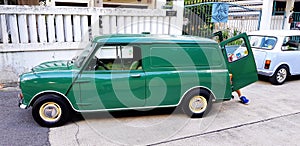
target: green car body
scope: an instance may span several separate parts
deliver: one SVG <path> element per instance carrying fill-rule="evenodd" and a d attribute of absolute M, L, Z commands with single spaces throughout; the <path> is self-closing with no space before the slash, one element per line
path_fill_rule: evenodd
<path fill-rule="evenodd" d="M 174 107 L 186 103 L 192 105 L 191 99 L 195 100 L 196 109 L 190 109 L 186 113 L 191 116 L 203 116 L 204 112 L 208 111 L 212 100 L 226 100 L 231 99 L 232 91 L 242 88 L 256 81 L 257 77 L 256 67 L 251 49 L 246 34 L 242 34 L 219 44 L 213 40 L 204 38 L 188 36 L 180 36 L 146 35 L 143 34 L 139 35 L 113 35 L 96 37 L 86 49 L 72 61 L 60 61 L 46 62 L 34 67 L 31 71 L 20 76 L 20 87 L 22 91 L 21 99 L 19 104 L 21 108 L 25 108 L 33 106 L 33 117 L 40 125 L 49 127 L 63 125 L 69 117 L 70 111 L 85 112 L 132 109 L 141 109 L 163 107 Z M 246 55 L 239 55 L 239 59 L 235 61 L 230 60 L 227 58 L 230 53 L 226 50 L 226 44 L 238 39 L 244 39 L 243 48 Z M 231 82 L 229 73 L 233 74 L 233 78 Z M 186 101 L 187 96 L 195 97 Z M 135 63 L 139 64 L 139 68 L 137 67 Z"/>

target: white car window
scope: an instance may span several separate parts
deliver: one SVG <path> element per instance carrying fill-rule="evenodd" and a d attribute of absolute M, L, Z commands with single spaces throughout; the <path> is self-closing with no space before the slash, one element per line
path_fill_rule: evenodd
<path fill-rule="evenodd" d="M 298 51 L 300 50 L 300 46 L 299 44 L 300 40 L 300 36 L 288 36 L 284 38 L 284 41 L 282 45 L 282 50 L 285 51 Z"/>
<path fill-rule="evenodd" d="M 250 44 L 252 48 L 256 48 L 269 50 L 273 49 L 276 44 L 277 40 L 277 38 L 276 37 L 264 36 L 249 36 L 249 38 Z"/>

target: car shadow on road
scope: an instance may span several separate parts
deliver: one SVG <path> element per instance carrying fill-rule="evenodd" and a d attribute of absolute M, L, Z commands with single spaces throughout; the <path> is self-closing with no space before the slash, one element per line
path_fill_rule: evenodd
<path fill-rule="evenodd" d="M 293 76 L 288 76 L 286 82 L 300 80 L 300 75 L 295 75 Z M 258 75 L 258 79 L 261 81 L 267 82 L 271 84 L 269 80 L 269 77 L 260 75 Z"/>
<path fill-rule="evenodd" d="M 72 119 L 73 122 L 76 122 L 81 121 L 87 119 L 102 119 L 121 118 L 137 117 L 154 116 L 163 115 L 180 114 L 184 114 L 179 108 L 172 107 L 168 108 L 163 108 L 147 110 L 141 111 L 143 110 L 133 110 L 115 111 L 109 111 L 111 112 L 106 111 L 87 113 L 77 113 L 73 114 Z"/>

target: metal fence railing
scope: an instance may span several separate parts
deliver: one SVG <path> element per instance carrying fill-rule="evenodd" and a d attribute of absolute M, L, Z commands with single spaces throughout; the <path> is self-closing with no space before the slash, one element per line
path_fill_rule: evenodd
<path fill-rule="evenodd" d="M 293 12 L 292 16 L 293 18 L 293 22 L 291 24 L 291 29 L 300 29 L 300 12 Z"/>
<path fill-rule="evenodd" d="M 218 2 L 206 2 L 204 3 L 200 3 L 188 5 L 185 5 L 184 13 L 184 17 L 185 23 L 183 27 L 183 34 L 193 35 L 198 36 L 208 36 L 217 31 L 222 30 L 229 30 L 233 32 L 246 32 L 258 30 L 260 26 L 261 10 L 251 9 L 243 6 L 230 3 Z M 214 4 L 223 4 L 227 5 L 228 9 L 228 17 L 226 22 L 212 22 L 212 8 Z"/>

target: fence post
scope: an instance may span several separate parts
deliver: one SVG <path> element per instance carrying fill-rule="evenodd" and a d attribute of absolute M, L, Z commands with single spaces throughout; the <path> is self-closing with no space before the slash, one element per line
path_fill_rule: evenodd
<path fill-rule="evenodd" d="M 27 22 L 26 15 L 24 14 L 22 14 L 18 16 L 19 34 L 20 32 L 20 42 L 23 43 L 28 43 L 28 33 Z"/>
<path fill-rule="evenodd" d="M 41 43 L 46 42 L 47 42 L 47 38 L 46 33 L 47 35 L 46 26 L 45 15 L 40 14 L 39 16 L 38 14 L 38 33 L 39 39 Z"/>
<path fill-rule="evenodd" d="M 73 40 L 73 32 L 72 27 L 73 29 L 71 19 L 71 15 L 64 15 L 64 25 L 65 37 L 65 41 L 68 42 L 72 42 Z"/>
<path fill-rule="evenodd" d="M 55 28 L 54 19 L 54 15 L 48 15 L 47 18 L 47 29 L 48 39 L 49 43 L 51 43 L 55 42 Z"/>
<path fill-rule="evenodd" d="M 91 20 L 91 29 L 92 33 L 91 31 L 92 35 L 92 38 L 96 37 L 94 36 L 99 36 L 100 34 L 100 28 L 99 17 L 98 13 L 97 15 L 95 11 L 93 15 L 92 13 Z"/>
<path fill-rule="evenodd" d="M 82 41 L 86 42 L 89 41 L 90 33 L 89 35 L 88 20 L 88 16 L 81 16 L 80 25 L 81 23 L 81 29 Z"/>
<path fill-rule="evenodd" d="M 6 18 L 4 14 L 1 14 L 0 17 L 1 23 L 0 21 L 1 27 L 1 34 L 2 38 L 1 38 L 3 43 L 5 44 L 8 43 L 8 36 L 7 27 L 6 23 L 7 25 L 6 21 L 7 22 Z"/>
<path fill-rule="evenodd" d="M 14 43 L 19 43 L 19 35 L 18 31 L 17 18 L 16 14 L 12 14 L 14 15 L 9 15 L 9 24 L 10 22 L 9 28 L 11 29 L 9 29 L 11 37 L 11 42 Z"/>
<path fill-rule="evenodd" d="M 36 43 L 38 42 L 37 35 L 37 30 L 36 19 L 36 15 L 32 14 L 31 13 L 28 17 L 29 34 L 29 36 L 30 43 Z"/>
<path fill-rule="evenodd" d="M 82 38 L 81 34 L 80 23 L 81 23 L 80 20 L 80 16 L 79 15 L 75 15 L 74 17 L 73 15 L 73 23 L 74 27 L 73 31 L 74 39 L 75 42 L 80 42 Z"/>
<path fill-rule="evenodd" d="M 55 18 L 55 22 L 56 32 L 57 42 L 64 42 L 64 35 L 63 20 L 63 16 L 61 15 L 56 15 Z"/>
<path fill-rule="evenodd" d="M 110 27 L 113 27 L 110 23 L 109 19 L 110 21 L 110 16 L 102 16 L 102 20 L 103 30 L 103 34 L 110 34 Z"/>

